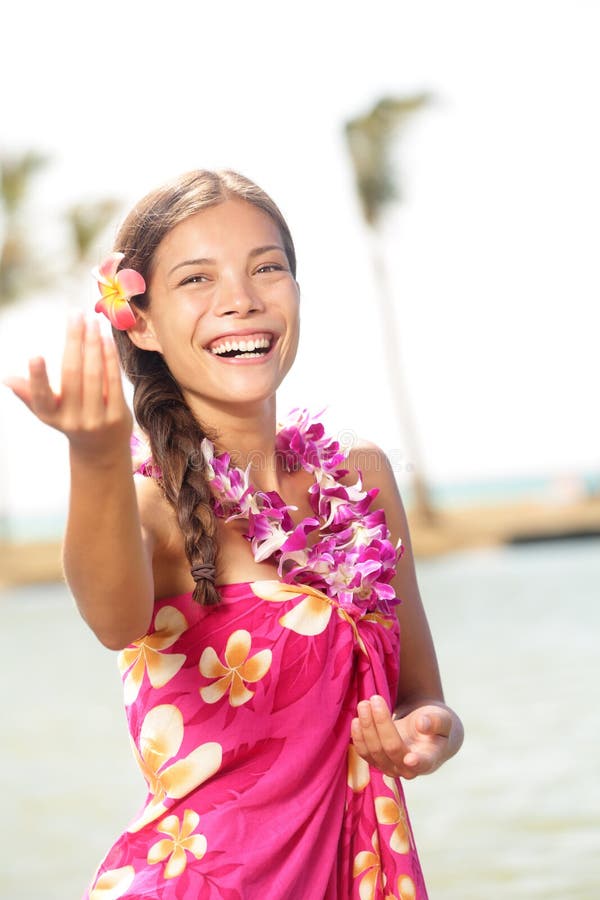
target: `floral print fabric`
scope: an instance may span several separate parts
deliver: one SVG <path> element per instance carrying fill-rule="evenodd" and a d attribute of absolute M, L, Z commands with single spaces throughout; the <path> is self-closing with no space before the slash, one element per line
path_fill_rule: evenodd
<path fill-rule="evenodd" d="M 379 693 L 391 703 L 398 682 L 399 626 L 395 615 L 342 606 L 316 589 L 272 580 L 220 586 L 222 602 L 218 607 L 201 607 L 188 595 L 157 601 L 150 633 L 121 652 L 119 659 L 134 755 L 149 787 L 147 801 L 103 860 L 85 897 L 89 900 L 172 900 L 254 900 L 426 900 L 427 896 L 399 781 L 384 775 L 360 758 L 350 743 L 350 724 L 359 700 Z"/>

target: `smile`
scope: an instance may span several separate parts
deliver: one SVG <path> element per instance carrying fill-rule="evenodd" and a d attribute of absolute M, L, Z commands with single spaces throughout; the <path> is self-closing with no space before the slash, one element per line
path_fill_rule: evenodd
<path fill-rule="evenodd" d="M 268 332 L 237 339 L 225 339 L 215 343 L 205 349 L 214 357 L 226 363 L 253 363 L 270 358 L 278 338 Z"/>

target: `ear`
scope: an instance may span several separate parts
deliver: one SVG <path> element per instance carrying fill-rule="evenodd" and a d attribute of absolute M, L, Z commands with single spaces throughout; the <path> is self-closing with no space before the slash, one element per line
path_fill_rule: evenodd
<path fill-rule="evenodd" d="M 151 320 L 147 312 L 134 306 L 136 322 L 127 332 L 131 340 L 139 349 L 146 350 L 151 350 L 162 353 L 162 348 L 154 332 Z"/>

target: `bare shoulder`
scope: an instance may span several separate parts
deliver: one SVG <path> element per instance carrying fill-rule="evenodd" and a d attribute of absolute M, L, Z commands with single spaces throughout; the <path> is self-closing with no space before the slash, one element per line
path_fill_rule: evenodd
<path fill-rule="evenodd" d="M 155 478 L 135 474 L 134 478 L 141 526 L 145 541 L 152 546 L 153 556 L 167 554 L 169 549 L 181 546 L 181 534 L 175 512 L 167 500 L 162 489 Z"/>
<path fill-rule="evenodd" d="M 411 545 L 408 521 L 393 466 L 388 456 L 380 446 L 363 438 L 359 438 L 349 451 L 346 466 L 350 473 L 343 479 L 344 483 L 353 483 L 356 479 L 358 471 L 362 476 L 362 485 L 365 490 L 377 489 L 378 493 L 373 502 L 371 509 L 383 508 L 394 545 L 400 537 L 406 552 L 411 551 Z"/>
<path fill-rule="evenodd" d="M 160 485 L 154 478 L 138 475 L 135 480 L 141 526 L 144 543 L 152 565 L 156 598 L 185 593 L 193 587 L 185 552 L 184 538 L 177 520 L 176 512 L 166 498 Z"/>
<path fill-rule="evenodd" d="M 141 520 L 148 519 L 148 525 L 152 522 L 153 515 L 162 509 L 162 504 L 167 503 L 156 479 L 136 473 L 134 476 L 134 480 Z"/>
<path fill-rule="evenodd" d="M 399 705 L 426 698 L 444 700 L 435 651 L 419 590 L 407 516 L 397 483 L 396 474 L 389 458 L 382 448 L 370 441 L 359 440 L 349 452 L 346 466 L 350 471 L 343 481 L 350 484 L 356 481 L 356 469 L 361 471 L 363 489 L 377 488 L 379 492 L 374 499 L 370 509 L 383 509 L 392 542 L 395 546 L 400 537 L 404 551 L 398 563 L 392 582 L 396 595 L 401 601 L 396 611 L 402 634 L 402 657 L 403 661 L 397 699 Z"/>

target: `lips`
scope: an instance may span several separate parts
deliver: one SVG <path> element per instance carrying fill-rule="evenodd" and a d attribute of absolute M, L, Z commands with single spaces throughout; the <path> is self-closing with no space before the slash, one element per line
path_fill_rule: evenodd
<path fill-rule="evenodd" d="M 246 329 L 245 330 L 236 332 L 222 334 L 212 339 L 204 348 L 210 352 L 216 347 L 227 342 L 238 342 L 241 340 L 247 341 L 254 340 L 267 339 L 272 343 L 276 337 L 270 330 Z"/>
<path fill-rule="evenodd" d="M 274 350 L 280 337 L 272 333 L 261 332 L 260 334 L 264 335 L 269 334 L 270 342 L 269 349 L 265 352 L 255 354 L 257 355 L 235 356 L 230 356 L 214 353 L 210 349 L 206 348 L 211 358 L 223 364 L 236 365 L 247 365 L 260 364 L 269 360 L 273 356 Z M 212 341 L 210 346 L 213 345 L 217 346 L 224 343 L 226 339 L 220 338 L 216 341 Z M 245 336 L 246 340 L 250 340 L 250 336 L 256 332 L 250 332 Z M 239 331 L 236 335 L 238 340 L 243 339 Z M 229 339 L 233 338 L 233 335 L 228 335 Z M 252 351 L 240 351 L 244 352 L 255 353 Z"/>

